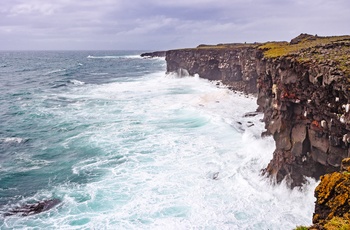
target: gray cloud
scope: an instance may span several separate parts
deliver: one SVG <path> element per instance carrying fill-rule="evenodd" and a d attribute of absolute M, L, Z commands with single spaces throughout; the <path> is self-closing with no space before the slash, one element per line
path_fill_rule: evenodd
<path fill-rule="evenodd" d="M 225 42 L 247 42 L 277 40 L 288 40 L 302 32 L 323 35 L 332 35 L 349 34 L 350 4 L 349 0 L 335 0 L 331 1 L 319 0 L 197 0 L 142 0 L 101 0 L 97 1 L 85 0 L 57 0 L 53 1 L 39 0 L 3 0 L 0 12 L 0 50 L 17 49 L 158 49 L 166 49 L 184 47 L 192 47 L 202 43 L 215 44 Z"/>

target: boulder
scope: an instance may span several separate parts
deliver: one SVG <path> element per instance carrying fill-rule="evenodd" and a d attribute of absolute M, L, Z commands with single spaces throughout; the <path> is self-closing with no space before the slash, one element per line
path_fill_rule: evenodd
<path fill-rule="evenodd" d="M 41 213 L 49 210 L 61 203 L 61 200 L 54 198 L 55 199 L 44 200 L 34 203 L 30 203 L 22 205 L 21 206 L 12 208 L 12 209 L 4 214 L 5 216 L 18 215 L 23 216 L 27 216 Z"/>

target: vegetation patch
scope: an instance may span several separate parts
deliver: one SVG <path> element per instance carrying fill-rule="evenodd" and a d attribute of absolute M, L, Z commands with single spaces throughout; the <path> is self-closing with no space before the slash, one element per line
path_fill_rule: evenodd
<path fill-rule="evenodd" d="M 290 42 L 268 42 L 261 45 L 257 48 L 263 51 L 265 57 L 270 58 L 275 58 L 291 56 L 301 63 L 309 63 L 321 65 L 326 65 L 334 67 L 336 74 L 350 76 L 350 36 L 341 36 L 323 37 L 301 34 Z"/>
<path fill-rule="evenodd" d="M 315 192 L 316 201 L 315 212 L 313 218 L 313 223 L 316 225 L 324 226 L 325 229 L 344 229 L 350 230 L 350 175 L 348 170 L 343 172 L 336 172 L 322 176 L 320 184 L 316 187 Z M 350 158 L 344 158 L 342 164 L 342 165 L 346 165 L 350 162 Z"/>
<path fill-rule="evenodd" d="M 330 230 L 350 230 L 350 223 L 349 218 L 333 217 L 331 220 L 324 225 L 325 229 Z"/>

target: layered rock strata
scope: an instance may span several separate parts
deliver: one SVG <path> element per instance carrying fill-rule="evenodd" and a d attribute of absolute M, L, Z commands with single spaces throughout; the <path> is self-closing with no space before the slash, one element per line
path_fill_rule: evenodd
<path fill-rule="evenodd" d="M 211 80 L 220 80 L 235 90 L 243 91 L 247 93 L 256 93 L 259 110 L 264 112 L 264 120 L 266 127 L 265 135 L 272 135 L 276 143 L 276 148 L 271 161 L 264 172 L 279 182 L 286 178 L 291 187 L 303 185 L 305 175 L 318 179 L 322 175 L 339 170 L 341 160 L 349 155 L 350 131 L 350 86 L 349 81 L 350 75 L 347 68 L 350 63 L 350 37 L 338 37 L 324 38 L 307 35 L 301 35 L 289 43 L 241 44 L 198 47 L 194 49 L 171 50 L 166 52 L 167 72 L 176 72 L 180 75 L 196 75 Z"/>

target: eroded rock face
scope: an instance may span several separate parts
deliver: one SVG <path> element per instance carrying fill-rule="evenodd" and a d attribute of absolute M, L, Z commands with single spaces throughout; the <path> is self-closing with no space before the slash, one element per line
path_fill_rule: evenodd
<path fill-rule="evenodd" d="M 278 182 L 287 177 L 292 187 L 301 185 L 304 181 L 304 176 L 313 177 L 317 179 L 323 174 L 339 170 L 341 160 L 348 156 L 348 140 L 347 135 L 349 131 L 347 122 L 349 115 L 347 107 L 349 95 L 343 90 L 344 82 L 324 80 L 332 77 L 332 66 L 302 65 L 292 58 L 284 58 L 263 60 L 261 66 L 265 71 L 259 73 L 258 84 L 259 93 L 258 98 L 259 109 L 265 112 L 264 121 L 267 129 L 266 134 L 273 135 L 276 142 L 276 149 L 273 157 L 265 172 L 276 178 Z"/>
<path fill-rule="evenodd" d="M 237 90 L 249 93 L 257 93 L 256 81 L 257 77 L 257 60 L 262 57 L 262 52 L 256 49 L 252 48 L 222 49 L 194 49 L 172 50 L 166 52 L 167 72 L 177 72 L 180 76 L 185 74 L 193 75 L 197 74 L 202 78 L 213 80 L 220 80 L 225 84 L 229 85 L 233 90 Z"/>
<path fill-rule="evenodd" d="M 220 49 L 211 48 L 203 49 L 188 49 L 167 51 L 166 55 L 167 67 L 167 72 L 187 73 L 191 75 L 197 74 L 201 77 L 211 80 L 220 80 L 235 90 L 239 90 L 248 93 L 257 93 L 258 110 L 264 112 L 264 119 L 266 130 L 265 135 L 272 135 L 276 143 L 276 148 L 271 161 L 264 171 L 278 182 L 286 178 L 291 187 L 302 185 L 305 176 L 312 177 L 318 179 L 322 175 L 339 170 L 342 159 L 348 156 L 348 145 L 350 141 L 350 85 L 340 69 L 337 69 L 331 60 L 321 61 L 317 60 L 302 63 L 297 60 L 296 54 L 277 58 L 266 58 L 261 50 L 255 47 L 238 47 L 240 48 Z M 335 44 L 313 48 L 311 52 L 323 54 L 335 53 L 345 44 Z"/>

